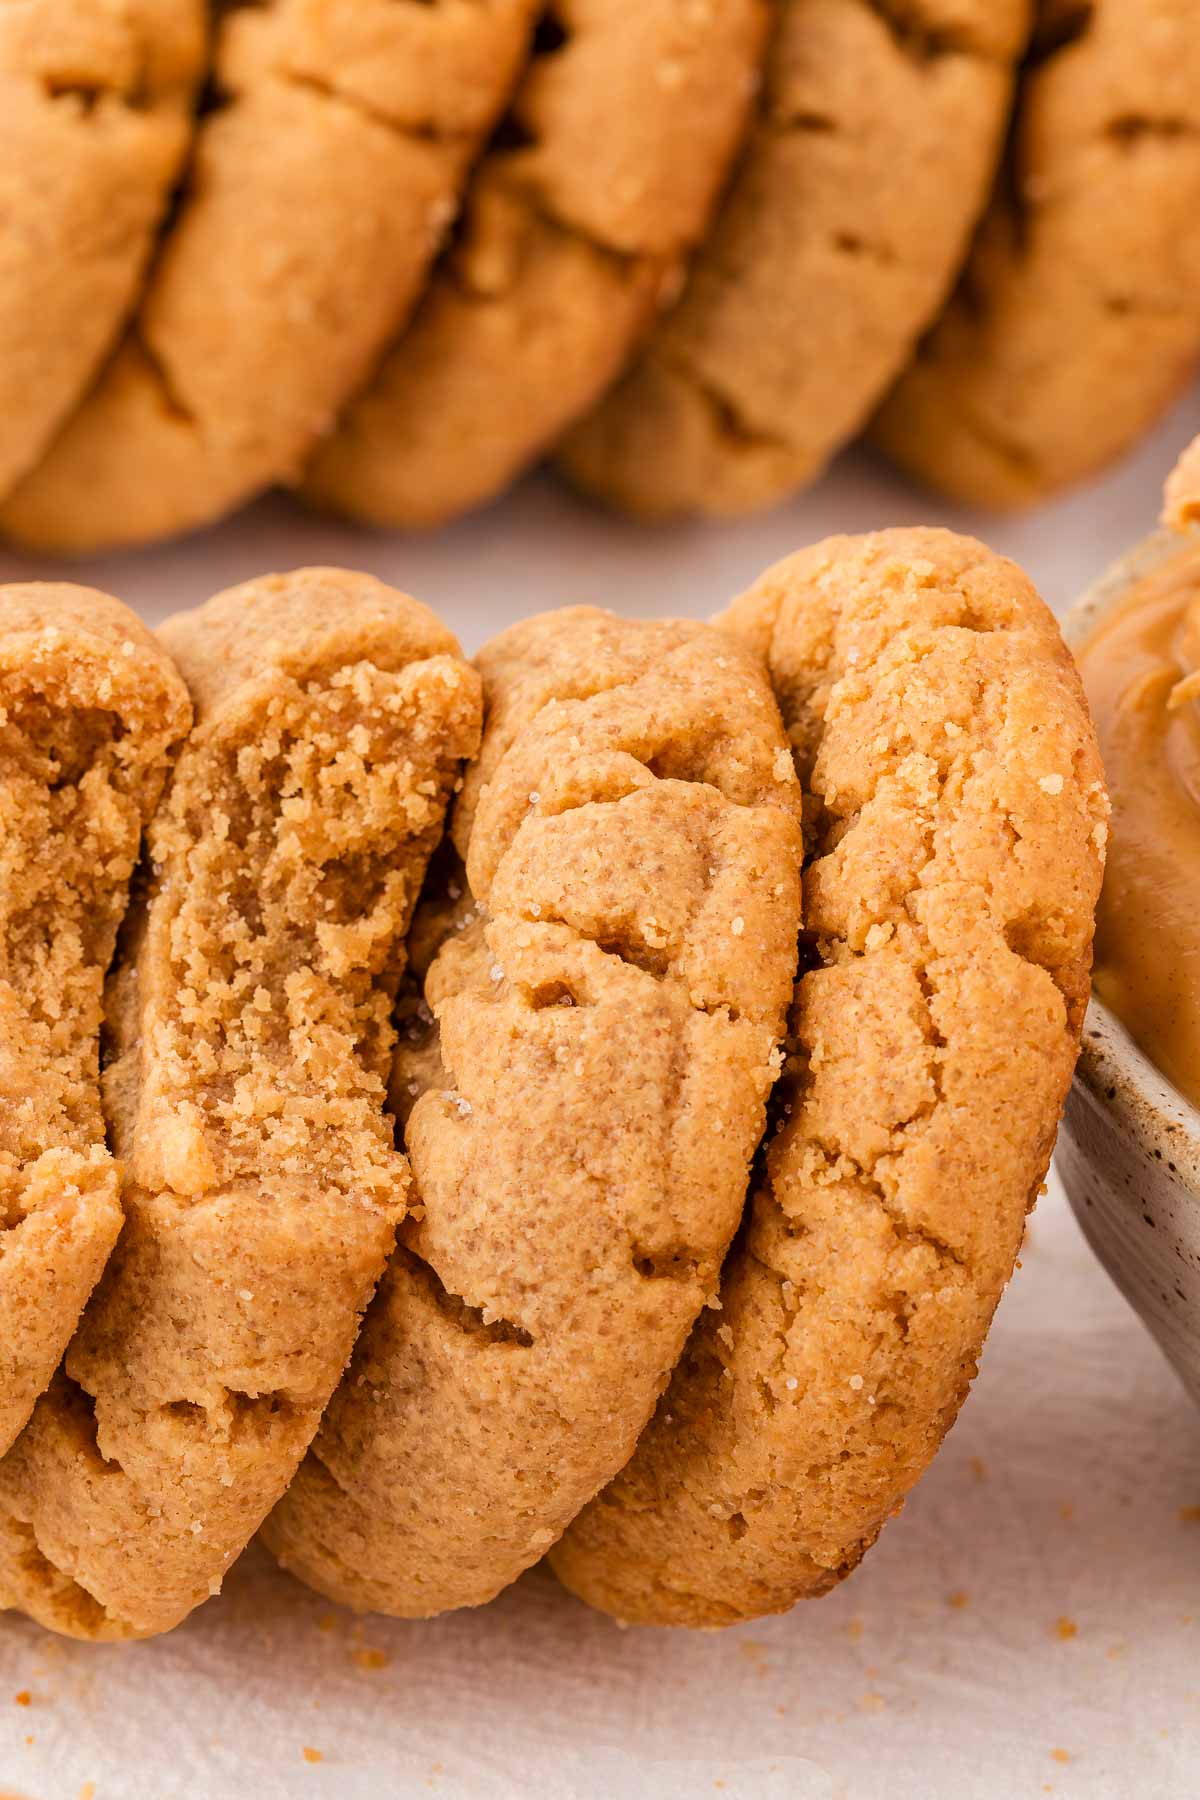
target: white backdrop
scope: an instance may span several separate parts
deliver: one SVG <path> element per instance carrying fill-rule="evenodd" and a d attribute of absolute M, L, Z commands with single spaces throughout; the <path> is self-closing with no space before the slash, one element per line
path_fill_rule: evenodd
<path fill-rule="evenodd" d="M 700 1800 L 996 1800 L 1048 1794 L 1069 1800 L 1191 1800 L 1200 1793 L 1200 1421 L 1145 1333 L 1089 1256 L 1056 1185 L 1035 1216 L 1021 1270 L 1001 1308 L 975 1391 L 934 1469 L 859 1572 L 833 1596 L 781 1618 L 714 1635 L 620 1631 L 535 1571 L 489 1609 L 424 1625 L 354 1620 L 302 1591 L 252 1551 L 216 1600 L 168 1640 L 104 1649 L 60 1643 L 22 1620 L 0 1617 L 0 1800 L 378 1800 L 427 1794 L 529 1800 Z M 549 605 L 588 600 L 633 613 L 710 613 L 778 556 L 829 531 L 933 520 L 975 530 L 1024 562 L 1056 608 L 1154 522 L 1163 472 L 1200 417 L 1194 397 L 1115 476 L 1028 519 L 983 520 L 947 511 L 861 454 L 845 459 L 815 491 L 770 517 L 727 527 L 640 531 L 591 512 L 546 480 L 534 480 L 491 512 L 434 539 L 364 535 L 309 518 L 275 499 L 189 544 L 80 567 L 77 577 L 111 588 L 153 620 L 246 576 L 317 560 L 366 567 L 435 605 L 470 649 L 508 620 Z M 0 552 L 0 580 L 63 573 Z"/>

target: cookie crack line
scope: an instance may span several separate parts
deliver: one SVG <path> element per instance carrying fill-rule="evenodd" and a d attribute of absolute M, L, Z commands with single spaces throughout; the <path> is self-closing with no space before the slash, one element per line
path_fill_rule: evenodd
<path fill-rule="evenodd" d="M 1200 137 L 1200 125 L 1196 120 L 1180 115 L 1157 115 L 1135 112 L 1116 115 L 1104 128 L 1103 136 L 1127 149 L 1134 149 L 1145 140 L 1170 141 L 1185 139 L 1195 140 Z"/>
<path fill-rule="evenodd" d="M 888 1158 L 901 1158 L 906 1146 L 893 1144 L 881 1152 L 874 1165 L 863 1165 L 840 1144 L 826 1142 L 817 1134 L 810 1133 L 804 1141 L 825 1155 L 836 1177 L 840 1174 L 839 1165 L 843 1166 L 863 1195 L 873 1200 L 892 1225 L 898 1238 L 925 1244 L 935 1255 L 939 1263 L 951 1265 L 972 1276 L 972 1265 L 959 1249 L 902 1210 L 890 1196 L 875 1170 L 878 1162 Z M 768 1190 L 789 1235 L 793 1235 L 794 1220 L 772 1190 Z M 934 1115 L 935 1102 L 927 1102 L 918 1116 L 918 1122 L 925 1123 Z M 748 1251 L 763 1267 L 771 1266 L 755 1252 Z M 901 1134 L 911 1119 L 896 1128 Z"/>
<path fill-rule="evenodd" d="M 129 341 L 151 376 L 159 391 L 159 398 L 167 414 L 187 428 L 203 433 L 205 428 L 203 419 L 188 403 L 175 381 L 165 356 L 153 345 L 142 321 L 136 319 L 128 328 Z"/>
<path fill-rule="evenodd" d="M 724 385 L 700 371 L 693 361 L 673 346 L 651 344 L 645 360 L 655 361 L 685 384 L 703 404 L 717 436 L 731 448 L 748 452 L 787 450 L 793 441 L 781 433 L 770 431 L 751 421 L 739 402 Z"/>
<path fill-rule="evenodd" d="M 131 112 L 142 112 L 153 102 L 142 86 L 124 86 L 113 83 L 75 79 L 61 79 L 46 74 L 39 83 L 43 96 L 54 106 L 74 106 L 77 117 L 85 121 L 93 116 L 103 101 L 113 100 Z"/>
<path fill-rule="evenodd" d="M 1113 150 L 1118 157 L 1135 156 L 1146 146 L 1193 145 L 1200 140 L 1200 121 L 1181 115 L 1160 115 L 1132 112 L 1115 115 L 1081 145 L 1074 167 L 1067 164 L 1052 188 L 1043 194 L 1033 191 L 1011 166 L 1003 196 L 1013 228 L 1016 260 L 1027 263 L 1038 257 L 1039 247 L 1035 240 L 1034 221 L 1095 190 L 1096 176 L 1086 154 L 1090 148 Z M 959 295 L 975 317 L 984 317 L 992 306 L 990 295 L 980 292 L 969 262 L 960 276 Z M 926 336 L 935 337 L 937 321 Z M 1103 290 L 1094 297 L 1103 305 Z"/>
<path fill-rule="evenodd" d="M 456 132 L 437 127 L 432 121 L 418 124 L 397 119 L 381 107 L 373 106 L 360 94 L 340 88 L 336 82 L 308 70 L 302 71 L 282 67 L 272 71 L 272 78 L 297 91 L 310 93 L 372 125 L 382 128 L 402 140 L 464 150 L 474 142 L 474 134 L 466 131 Z M 235 106 L 239 101 L 234 92 L 228 98 L 226 105 Z"/>
<path fill-rule="evenodd" d="M 947 57 L 958 56 L 1006 67 L 1009 59 L 981 40 L 965 26 L 936 25 L 931 21 L 924 6 L 911 0 L 859 0 L 865 7 L 885 24 L 897 48 L 911 61 L 919 65 L 933 64 Z"/>
<path fill-rule="evenodd" d="M 509 1345 L 521 1349 L 531 1349 L 536 1341 L 532 1333 L 512 1320 L 497 1314 L 486 1307 L 474 1304 L 461 1295 L 448 1290 L 433 1262 L 401 1239 L 394 1254 L 399 1257 L 419 1276 L 440 1311 L 466 1335 L 481 1338 L 493 1345 Z"/>
<path fill-rule="evenodd" d="M 667 265 L 670 259 L 642 251 L 626 250 L 602 239 L 555 207 L 547 195 L 532 181 L 518 175 L 502 179 L 503 192 L 523 205 L 529 218 L 566 242 L 577 244 L 611 266 L 613 270 L 633 276 L 642 268 L 657 261 Z M 437 270 L 437 278 L 446 282 L 467 303 L 484 309 L 497 305 L 498 296 L 492 288 L 472 281 L 470 271 L 451 251 L 445 255 Z M 357 438 L 370 433 L 366 422 L 355 419 L 353 406 L 339 423 L 339 430 Z M 464 206 L 469 207 L 471 198 L 468 192 Z"/>
<path fill-rule="evenodd" d="M 698 995 L 671 966 L 668 953 L 644 949 L 614 933 L 602 936 L 587 932 L 551 910 L 543 910 L 535 914 L 519 909 L 510 914 L 502 912 L 488 916 L 497 921 L 509 916 L 530 927 L 553 926 L 567 933 L 575 943 L 591 945 L 604 956 L 645 975 L 663 989 L 679 996 L 695 1014 L 711 1018 L 722 1018 L 736 1024 L 742 1015 L 733 1003 L 708 1000 Z M 531 980 L 518 980 L 514 985 L 531 1002 L 533 1011 L 556 1002 L 537 998 L 544 987 L 568 988 L 567 980 L 555 977 L 549 984 Z M 573 990 L 569 1004 L 586 1007 L 595 1003 Z M 555 816 L 564 817 L 576 808 Z"/>
<path fill-rule="evenodd" d="M 802 1316 L 804 1308 L 814 1293 L 823 1298 L 825 1291 L 818 1283 L 800 1285 L 756 1251 L 749 1242 L 743 1242 L 738 1252 L 780 1290 L 780 1305 L 788 1324 L 776 1332 L 777 1353 L 771 1374 L 781 1376 L 788 1363 L 788 1331 Z M 760 1482 L 737 1491 L 722 1503 L 723 1522 L 729 1526 L 739 1519 L 743 1528 L 736 1535 L 743 1536 L 747 1514 L 761 1508 L 772 1494 L 786 1492 L 789 1482 L 772 1471 Z M 913 1297 L 905 1288 L 882 1285 L 872 1294 L 873 1304 L 891 1314 L 902 1342 L 907 1338 Z M 845 1460 L 841 1451 L 821 1461 L 805 1466 L 805 1481 L 820 1482 Z M 768 1386 L 770 1412 L 784 1405 L 805 1403 L 809 1393 L 797 1380 L 783 1399 Z M 900 1403 L 877 1391 L 873 1396 L 869 1418 L 874 1428 Z M 771 1193 L 756 1195 L 756 1203 L 779 1211 L 779 1203 Z M 767 1376 L 761 1370 L 757 1373 L 760 1383 L 767 1384 Z"/>

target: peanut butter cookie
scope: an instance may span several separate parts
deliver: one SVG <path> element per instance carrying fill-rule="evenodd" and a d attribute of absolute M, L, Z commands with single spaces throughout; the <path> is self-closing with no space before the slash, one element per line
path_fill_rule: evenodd
<path fill-rule="evenodd" d="M 407 1172 L 382 1105 L 394 1037 L 390 1016 L 411 912 L 461 758 L 476 749 L 480 720 L 479 681 L 430 612 L 368 577 L 316 570 L 253 582 L 167 624 L 162 633 L 190 685 L 198 719 L 151 829 L 149 889 L 131 914 L 107 1003 L 112 1054 L 103 1096 L 115 1150 L 124 1163 L 124 1232 L 56 1379 L 0 1468 L 0 1600 L 69 1635 L 96 1638 L 144 1636 L 172 1627 L 212 1591 L 292 1476 L 342 1371 L 407 1201 Z"/>
<path fill-rule="evenodd" d="M 902 5 L 871 0 L 780 0 L 759 112 L 735 180 L 677 306 L 660 324 L 636 365 L 566 442 L 562 462 L 574 482 L 608 503 L 648 518 L 689 512 L 733 514 L 780 499 L 810 479 L 867 418 L 945 298 L 988 190 L 1009 102 L 1013 62 L 1024 38 L 1029 0 L 920 0 Z"/>
<path fill-rule="evenodd" d="M 190 714 L 184 683 L 135 616 L 109 596 L 76 587 L 33 584 L 0 587 L 0 1454 L 9 1448 L 50 1379 L 116 1239 L 121 1223 L 118 1170 L 106 1146 L 100 1102 L 99 1045 L 103 988 L 144 827 L 158 801 L 172 748 L 187 730 Z"/>
<path fill-rule="evenodd" d="M 1046 1168 L 1084 1017 L 1107 809 L 1098 752 L 1076 671 L 1050 615 L 1020 572 L 973 541 L 933 530 L 831 540 L 778 565 L 732 608 L 724 623 L 766 657 L 794 747 L 806 808 L 803 957 L 771 1136 L 745 1229 L 725 1264 L 718 1310 L 705 1311 L 632 1461 L 551 1552 L 559 1578 L 588 1601 L 628 1621 L 723 1626 L 823 1592 L 853 1568 L 928 1464 L 961 1404 Z"/>
<path fill-rule="evenodd" d="M 376 522 L 409 526 L 435 525 L 495 495 L 591 406 L 619 371 L 705 225 L 746 117 L 767 24 L 766 0 L 560 0 L 543 19 L 539 47 L 501 132 L 473 181 L 459 240 L 438 271 L 408 331 L 314 459 L 305 488 L 315 502 Z"/>
<path fill-rule="evenodd" d="M 324 1592 L 357 1607 L 416 1617 L 486 1600 L 542 1555 L 588 1498 L 627 1460 L 706 1297 L 714 1299 L 722 1256 L 742 1210 L 749 1161 L 760 1135 L 794 971 L 800 862 L 799 793 L 774 702 L 758 665 L 711 628 L 679 621 L 639 625 L 583 608 L 536 618 L 504 634 L 480 656 L 489 713 L 481 757 L 468 776 L 452 827 L 467 870 L 444 887 L 443 941 L 423 981 L 430 1042 L 401 1043 L 394 1090 L 405 1106 L 416 1204 L 313 1449 L 267 1526 L 266 1542 L 284 1564 Z"/>
<path fill-rule="evenodd" d="M 1132 444 L 1179 391 L 1200 356 L 1200 233 L 1200 16 L 1191 0 L 1046 0 L 1020 92 L 1009 162 L 958 291 L 881 412 L 873 431 L 879 446 L 903 468 L 958 500 L 998 507 L 1024 506 L 1098 470 Z"/>
<path fill-rule="evenodd" d="M 158 223 L 190 142 L 193 93 L 203 74 L 206 49 L 203 0 L 106 0 L 24 0 L 0 7 L 0 436 L 0 496 L 30 468 L 94 375 L 132 306 Z"/>
<path fill-rule="evenodd" d="M 1200 437 L 1196 437 L 1182 454 L 1170 475 L 1165 487 L 1163 517 L 1164 524 L 1181 530 L 1200 522 Z"/>
<path fill-rule="evenodd" d="M 275 481 L 293 479 L 412 305 L 451 218 L 474 150 L 503 103 L 525 42 L 533 0 L 457 0 L 448 6 L 396 5 L 393 0 L 273 0 L 222 8 L 215 54 L 215 106 L 201 121 L 190 179 L 137 314 L 117 354 L 34 471 L 0 508 L 0 528 L 27 544 L 76 553 L 168 535 L 212 519 Z"/>

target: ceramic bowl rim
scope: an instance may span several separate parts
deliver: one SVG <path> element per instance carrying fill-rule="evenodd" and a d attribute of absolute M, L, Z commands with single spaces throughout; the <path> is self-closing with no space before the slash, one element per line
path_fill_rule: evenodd
<path fill-rule="evenodd" d="M 1075 1078 L 1090 1093 L 1095 1103 L 1112 1114 L 1117 1125 L 1149 1146 L 1149 1153 L 1183 1178 L 1200 1210 L 1200 1109 L 1176 1089 L 1137 1044 L 1111 1010 L 1092 991 Z M 1188 540 L 1177 533 L 1160 529 L 1141 541 L 1106 570 L 1071 606 L 1063 621 L 1063 635 L 1073 652 L 1078 650 L 1099 621 L 1126 597 L 1131 584 L 1173 558 L 1188 553 Z M 1193 550 L 1200 548 L 1200 540 L 1192 539 Z"/>

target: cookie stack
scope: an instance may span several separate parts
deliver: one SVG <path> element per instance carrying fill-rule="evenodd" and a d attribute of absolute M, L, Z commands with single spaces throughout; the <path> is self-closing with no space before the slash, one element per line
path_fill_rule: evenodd
<path fill-rule="evenodd" d="M 440 524 L 489 499 L 545 454 L 605 504 L 645 517 L 735 513 L 785 499 L 865 427 L 902 466 L 957 497 L 1001 506 L 1034 500 L 1115 457 L 1165 407 L 1199 356 L 1200 18 L 1184 0 L 1014 0 L 493 0 L 399 8 L 387 0 L 283 0 L 204 7 L 201 0 L 30 0 L 0 17 L 0 172 L 8 215 L 0 271 L 0 533 L 40 550 L 82 553 L 171 535 L 214 519 L 277 482 L 353 518 L 408 528 Z"/>
<path fill-rule="evenodd" d="M 1045 1170 L 1080 1038 L 1107 800 L 1085 701 L 1053 620 L 1016 567 L 944 531 L 907 531 L 821 544 L 774 568 L 713 627 L 567 608 L 507 630 L 470 665 L 427 609 L 365 576 L 315 569 L 247 584 L 148 636 L 117 602 L 79 589 L 22 586 L 0 594 L 0 803 L 5 807 L 0 1104 L 0 1604 L 83 1638 L 142 1638 L 171 1628 L 212 1593 L 254 1533 L 300 1578 L 348 1605 L 414 1618 L 485 1601 L 545 1555 L 571 1590 L 623 1620 L 712 1626 L 783 1608 L 848 1574 L 927 1465 L 960 1406 Z"/>

